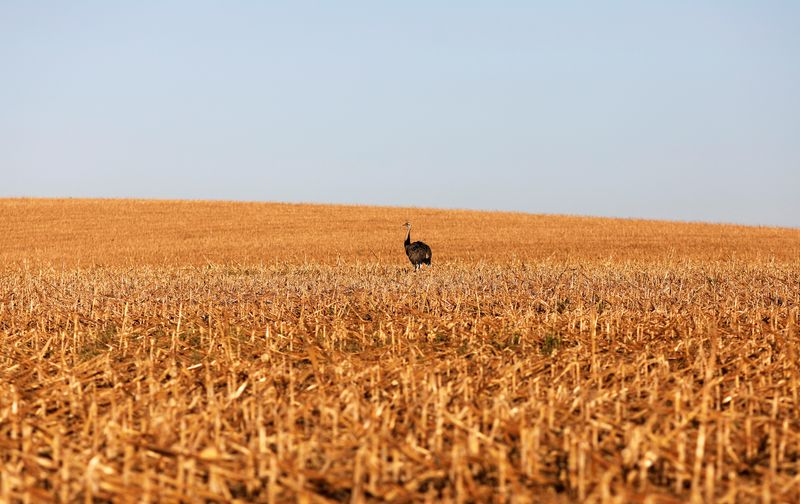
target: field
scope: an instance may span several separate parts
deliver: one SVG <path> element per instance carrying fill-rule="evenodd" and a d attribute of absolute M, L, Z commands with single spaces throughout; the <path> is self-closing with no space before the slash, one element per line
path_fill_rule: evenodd
<path fill-rule="evenodd" d="M 800 502 L 800 312 L 800 230 L 722 225 L 422 209 L 215 202 L 0 199 L 0 501 L 76 501 L 437 502 Z M 433 248 L 433 268 L 413 273 L 402 248 L 405 220 L 413 222 L 412 239 L 422 239 Z"/>

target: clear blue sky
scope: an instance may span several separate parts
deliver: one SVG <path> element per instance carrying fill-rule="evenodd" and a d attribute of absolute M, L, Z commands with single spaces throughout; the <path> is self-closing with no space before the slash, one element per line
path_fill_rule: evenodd
<path fill-rule="evenodd" d="M 191 1 L 125 2 L 1 2 L 0 9 L 0 196 L 140 197 L 332 202 L 469 208 L 800 226 L 800 2 L 794 1 L 554 2 L 213 2 Z"/>

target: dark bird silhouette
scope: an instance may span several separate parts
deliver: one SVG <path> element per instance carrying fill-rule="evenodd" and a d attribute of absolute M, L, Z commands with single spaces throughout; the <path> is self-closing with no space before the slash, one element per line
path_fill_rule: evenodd
<path fill-rule="evenodd" d="M 432 253 L 430 247 L 426 244 L 420 241 L 417 241 L 412 243 L 410 238 L 411 224 L 407 222 L 403 225 L 407 228 L 407 235 L 404 244 L 406 253 L 415 270 L 419 269 L 424 264 L 430 266 Z"/>

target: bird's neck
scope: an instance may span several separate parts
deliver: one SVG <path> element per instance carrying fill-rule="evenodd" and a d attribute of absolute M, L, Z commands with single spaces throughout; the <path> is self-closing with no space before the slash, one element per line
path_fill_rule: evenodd
<path fill-rule="evenodd" d="M 407 235 L 404 243 L 406 244 L 404 245 L 410 245 L 411 241 L 410 240 L 410 229 L 411 231 L 410 225 L 407 231 Z"/>

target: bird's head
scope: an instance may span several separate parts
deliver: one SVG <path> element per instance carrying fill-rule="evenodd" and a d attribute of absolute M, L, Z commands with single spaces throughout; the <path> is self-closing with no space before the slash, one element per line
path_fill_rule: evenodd
<path fill-rule="evenodd" d="M 411 224 L 409 222 L 405 222 L 407 223 L 403 224 L 403 227 L 407 227 L 405 228 L 409 229 L 411 228 Z"/>

